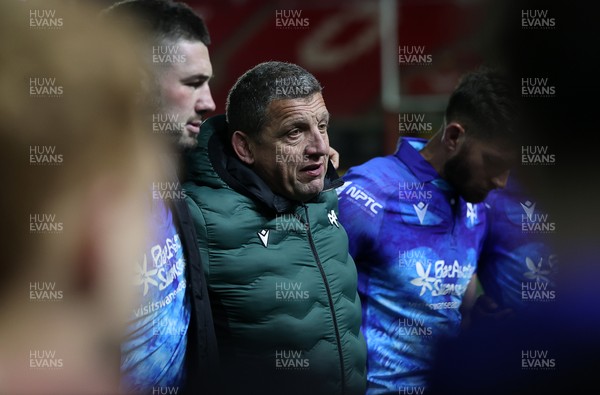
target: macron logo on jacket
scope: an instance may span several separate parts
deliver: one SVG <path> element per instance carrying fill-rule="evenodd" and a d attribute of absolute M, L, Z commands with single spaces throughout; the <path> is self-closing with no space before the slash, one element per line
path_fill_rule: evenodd
<path fill-rule="evenodd" d="M 256 232 L 265 248 L 268 246 L 269 230 L 263 229 L 258 232 Z"/>

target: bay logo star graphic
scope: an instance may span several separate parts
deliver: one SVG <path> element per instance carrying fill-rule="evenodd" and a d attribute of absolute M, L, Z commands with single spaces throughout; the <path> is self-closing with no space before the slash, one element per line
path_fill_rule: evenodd
<path fill-rule="evenodd" d="M 467 208 L 467 213 L 466 215 L 469 220 L 470 218 L 471 224 L 472 225 L 473 225 L 477 219 L 477 206 L 471 203 L 467 202 L 466 204 Z"/>
<path fill-rule="evenodd" d="M 328 218 L 331 225 L 335 225 L 338 229 L 339 228 L 339 224 L 337 220 L 338 218 L 334 210 L 333 209 L 327 214 Z"/>
<path fill-rule="evenodd" d="M 428 288 L 431 292 L 433 289 L 432 283 L 436 282 L 436 277 L 428 277 L 431 269 L 431 264 L 428 265 L 426 271 L 421 262 L 416 262 L 416 269 L 418 277 L 410 281 L 413 285 L 422 287 L 421 288 L 420 296 L 422 296 Z"/>
<path fill-rule="evenodd" d="M 530 257 L 526 257 L 526 265 L 529 271 L 524 273 L 524 276 L 529 279 L 537 281 L 537 282 L 542 281 L 548 282 L 550 281 L 548 277 L 551 273 L 550 270 L 543 270 L 542 267 L 543 258 L 541 256 L 537 265 Z"/>
<path fill-rule="evenodd" d="M 428 206 L 429 205 L 422 202 L 417 203 L 419 204 L 413 204 L 413 207 L 417 215 L 421 225 L 422 223 L 423 225 L 424 218 L 427 212 Z"/>
<path fill-rule="evenodd" d="M 149 283 L 155 286 L 159 286 L 157 282 L 153 277 L 158 273 L 158 269 L 148 270 L 147 265 L 148 267 L 147 260 L 147 256 L 148 255 L 144 254 L 143 264 L 141 266 L 137 265 L 136 269 L 137 273 L 136 274 L 135 285 L 144 285 L 144 291 L 143 295 L 145 296 L 148 292 L 149 288 Z"/>

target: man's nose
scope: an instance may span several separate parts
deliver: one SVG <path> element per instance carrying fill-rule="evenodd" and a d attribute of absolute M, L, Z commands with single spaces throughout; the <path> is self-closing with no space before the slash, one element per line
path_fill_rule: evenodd
<path fill-rule="evenodd" d="M 329 149 L 328 136 L 326 132 L 324 133 L 316 127 L 311 128 L 310 140 L 306 148 L 306 155 L 314 155 L 323 156 L 329 154 Z"/>
<path fill-rule="evenodd" d="M 199 89 L 199 94 L 194 107 L 195 112 L 200 114 L 208 112 L 215 112 L 216 106 L 212 97 L 210 89 L 207 83 L 206 85 Z"/>

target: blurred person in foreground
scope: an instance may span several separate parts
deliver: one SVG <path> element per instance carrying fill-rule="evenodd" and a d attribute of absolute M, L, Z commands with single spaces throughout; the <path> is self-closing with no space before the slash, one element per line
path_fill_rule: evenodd
<path fill-rule="evenodd" d="M 101 28 L 88 22 L 95 17 L 90 11 L 53 1 L 0 2 L 0 146 L 3 168 L 0 173 L 2 189 L 1 216 L 8 228 L 2 239 L 3 258 L 0 267 L 0 394 L 119 394 L 119 347 L 125 332 L 127 314 L 137 302 L 129 284 L 139 252 L 145 242 L 149 204 L 145 200 L 147 184 L 156 170 L 151 158 L 156 147 L 145 137 L 139 98 L 139 64 L 131 55 L 123 37 L 131 33 L 120 30 Z"/>
<path fill-rule="evenodd" d="M 105 20 L 138 26 L 145 35 L 139 42 L 136 52 L 146 64 L 145 100 L 151 104 L 152 128 L 147 133 L 163 140 L 167 149 L 156 158 L 163 171 L 164 178 L 155 177 L 147 190 L 152 193 L 151 239 L 139 264 L 140 278 L 134 286 L 142 301 L 131 313 L 131 322 L 122 350 L 121 370 L 123 387 L 128 391 L 146 394 L 161 392 L 213 393 L 218 363 L 217 348 L 208 296 L 201 261 L 196 244 L 196 235 L 180 183 L 180 154 L 196 145 L 200 127 L 207 113 L 214 111 L 215 107 L 209 85 L 213 72 L 208 51 L 210 37 L 202 18 L 194 13 L 187 5 L 166 0 L 128 0 L 109 7 L 102 15 Z"/>
<path fill-rule="evenodd" d="M 556 237 L 557 226 L 553 216 L 544 211 L 543 199 L 533 199 L 531 191 L 524 185 L 523 169 L 512 173 L 505 189 L 492 191 L 485 201 L 488 228 L 478 264 L 477 277 L 481 283 L 484 294 L 480 295 L 472 308 L 465 312 L 465 319 L 468 323 L 459 337 L 443 341 L 438 346 L 432 375 L 431 394 L 458 394 L 551 393 L 565 393 L 556 387 L 556 379 L 550 385 L 547 376 L 565 361 L 560 361 L 559 354 L 566 355 L 559 343 L 555 342 L 558 330 L 544 328 L 550 318 L 559 317 L 555 309 L 558 298 L 563 297 L 558 286 L 559 274 Z M 463 371 L 470 372 L 467 378 Z"/>
<path fill-rule="evenodd" d="M 474 320 L 497 320 L 517 314 L 535 314 L 541 304 L 554 301 L 556 294 L 556 285 L 559 259 L 554 248 L 553 235 L 557 229 L 553 217 L 545 211 L 539 199 L 535 199 L 516 174 L 512 174 L 505 189 L 491 191 L 485 202 L 487 214 L 487 225 L 488 229 L 478 264 L 477 277 L 482 285 L 484 294 L 479 297 L 471 314 Z"/>
<path fill-rule="evenodd" d="M 345 184 L 337 190 L 340 200 L 340 220 L 349 234 L 350 252 L 356 262 L 359 276 L 359 288 L 363 309 L 363 328 L 368 348 L 368 394 L 399 394 L 421 393 L 427 390 L 427 376 L 433 362 L 433 355 L 437 342 L 445 337 L 458 335 L 461 323 L 461 304 L 476 268 L 486 231 L 486 213 L 482 202 L 490 191 L 506 186 L 510 168 L 516 158 L 515 131 L 512 118 L 515 113 L 515 94 L 507 79 L 496 70 L 483 68 L 464 75 L 450 97 L 442 127 L 430 140 L 402 137 L 395 155 L 377 158 L 349 170 L 344 177 Z"/>
<path fill-rule="evenodd" d="M 360 328 L 360 303 L 356 288 L 356 269 L 348 250 L 347 235 L 337 219 L 337 198 L 334 189 L 342 183 L 329 160 L 328 126 L 330 117 L 323 98 L 321 85 L 310 73 L 296 65 L 280 62 L 265 62 L 254 67 L 239 78 L 228 94 L 226 116 L 210 117 L 202 127 L 197 148 L 187 156 L 188 181 L 184 184 L 198 234 L 198 246 L 203 259 L 212 304 L 227 394 L 364 394 L 366 348 Z"/>

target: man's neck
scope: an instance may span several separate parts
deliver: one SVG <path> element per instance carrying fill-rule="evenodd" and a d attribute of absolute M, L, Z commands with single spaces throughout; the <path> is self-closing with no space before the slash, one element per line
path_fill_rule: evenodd
<path fill-rule="evenodd" d="M 427 143 L 419 152 L 424 159 L 431 165 L 442 178 L 444 177 L 443 170 L 445 161 L 444 148 L 441 140 L 442 136 L 442 132 L 437 132 Z"/>

